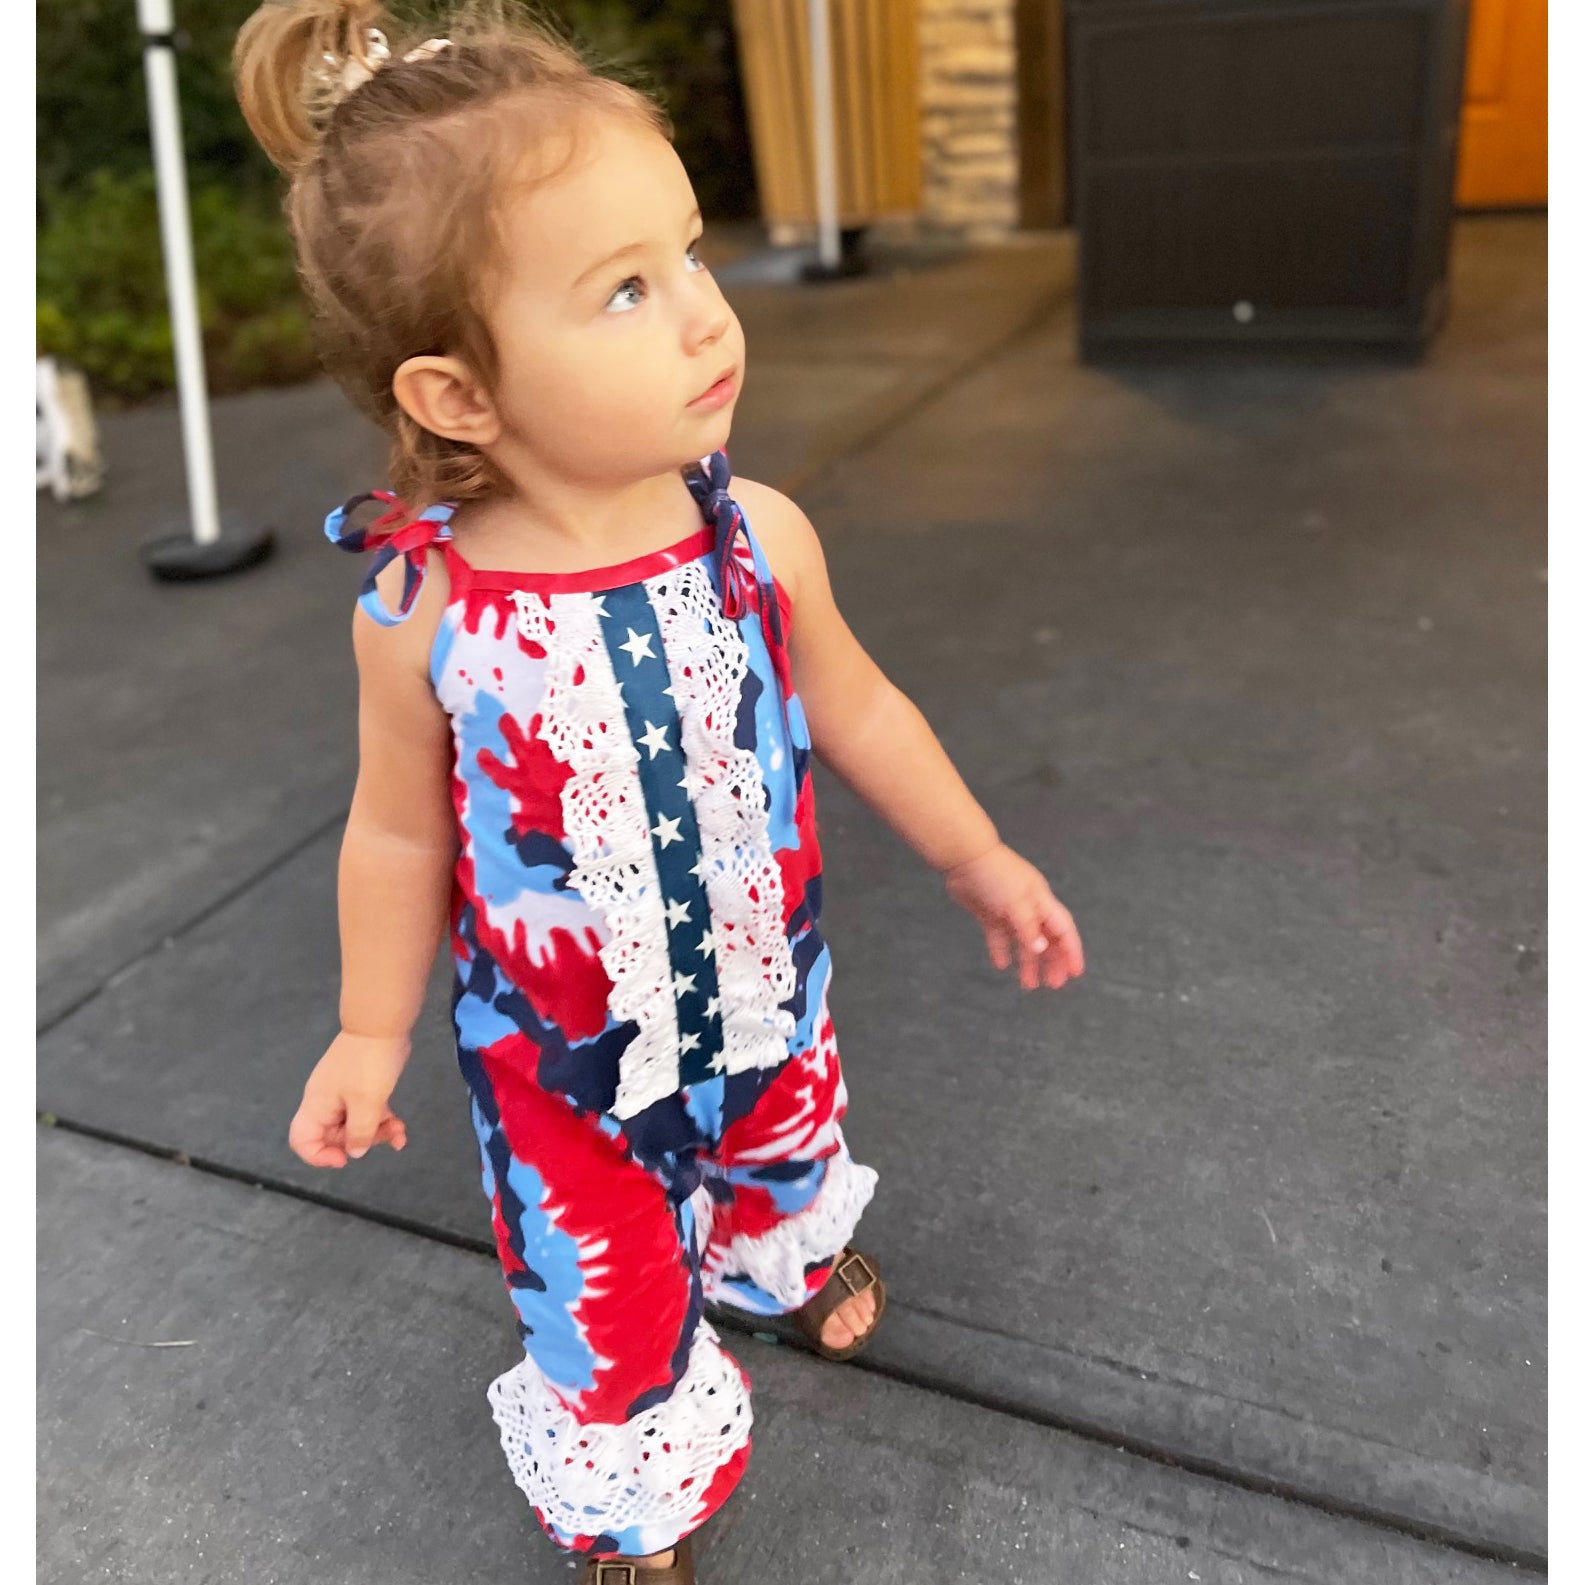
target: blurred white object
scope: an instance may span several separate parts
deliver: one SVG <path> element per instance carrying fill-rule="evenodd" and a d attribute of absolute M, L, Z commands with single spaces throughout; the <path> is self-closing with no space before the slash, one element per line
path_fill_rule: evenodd
<path fill-rule="evenodd" d="M 808 0 L 808 12 L 812 66 L 814 146 L 820 263 L 827 270 L 834 271 L 841 262 L 841 246 L 837 214 L 838 200 L 834 121 L 829 0 Z"/>
<path fill-rule="evenodd" d="M 248 568 L 272 553 L 273 531 L 221 522 L 217 494 L 177 92 L 173 0 L 136 0 L 142 37 L 162 245 L 174 346 L 181 425 L 186 466 L 189 530 L 160 536 L 143 546 L 143 558 L 153 576 L 165 581 L 185 581 L 222 576 Z"/>
<path fill-rule="evenodd" d="M 138 0 L 138 15 L 145 42 L 144 53 L 162 243 L 176 363 L 179 402 L 187 475 L 192 539 L 202 546 L 217 542 L 221 534 L 207 402 L 205 369 L 192 250 L 174 54 L 174 21 L 171 0 Z"/>
<path fill-rule="evenodd" d="M 49 356 L 37 359 L 37 489 L 50 488 L 57 500 L 65 501 L 91 495 L 101 487 L 104 472 L 87 380 L 82 372 Z"/>

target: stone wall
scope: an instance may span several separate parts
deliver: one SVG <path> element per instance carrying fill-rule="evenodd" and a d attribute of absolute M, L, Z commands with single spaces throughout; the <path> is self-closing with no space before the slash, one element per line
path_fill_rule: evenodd
<path fill-rule="evenodd" d="M 975 235 L 999 235 L 1018 227 L 1019 197 L 1015 0 L 920 0 L 920 82 L 923 156 L 923 221 L 928 225 L 961 229 Z"/>

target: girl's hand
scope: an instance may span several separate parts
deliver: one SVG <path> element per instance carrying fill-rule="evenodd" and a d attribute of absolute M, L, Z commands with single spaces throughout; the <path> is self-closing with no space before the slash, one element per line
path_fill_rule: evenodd
<path fill-rule="evenodd" d="M 1055 989 L 1083 972 L 1082 944 L 1069 911 L 1055 898 L 1040 871 L 1002 843 L 983 855 L 944 872 L 947 893 L 982 923 L 992 963 L 1000 971 L 1011 966 L 1014 946 L 1018 953 L 1020 984 L 1028 991 L 1042 984 Z"/>
<path fill-rule="evenodd" d="M 341 1168 L 383 1141 L 399 1152 L 407 1144 L 405 1124 L 390 1111 L 388 1101 L 410 1053 L 409 1038 L 363 1036 L 341 1031 L 315 1067 L 306 1084 L 302 1101 L 290 1126 L 288 1140 L 293 1151 L 310 1166 Z"/>

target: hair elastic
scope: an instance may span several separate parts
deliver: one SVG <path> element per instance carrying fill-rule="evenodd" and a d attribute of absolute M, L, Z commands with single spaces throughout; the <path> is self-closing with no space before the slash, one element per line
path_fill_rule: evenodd
<path fill-rule="evenodd" d="M 370 28 L 367 33 L 364 59 L 351 55 L 342 58 L 328 52 L 324 56 L 323 78 L 332 88 L 334 104 L 339 102 L 371 79 L 391 58 L 391 51 L 385 34 L 379 28 Z M 401 60 L 408 62 L 431 59 L 451 45 L 451 39 L 431 38 L 405 53 Z"/>

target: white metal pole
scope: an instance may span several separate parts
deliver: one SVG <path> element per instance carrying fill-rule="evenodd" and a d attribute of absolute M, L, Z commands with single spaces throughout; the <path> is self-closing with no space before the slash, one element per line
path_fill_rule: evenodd
<path fill-rule="evenodd" d="M 193 537 L 199 544 L 214 544 L 221 536 L 207 400 L 206 379 L 193 258 L 173 42 L 174 24 L 172 0 L 137 0 L 139 25 L 144 36 L 144 54 L 164 263 L 173 333 L 181 419 Z"/>
<path fill-rule="evenodd" d="M 833 270 L 840 264 L 840 241 L 837 212 L 838 201 L 834 133 L 834 119 L 829 0 L 807 0 L 812 64 L 814 145 L 820 262 L 825 268 Z"/>

